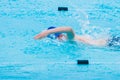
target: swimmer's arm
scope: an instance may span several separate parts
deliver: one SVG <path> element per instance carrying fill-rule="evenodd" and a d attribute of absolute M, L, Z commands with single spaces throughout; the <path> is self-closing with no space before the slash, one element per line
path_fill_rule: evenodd
<path fill-rule="evenodd" d="M 45 38 L 48 34 L 46 29 L 45 31 L 43 31 L 35 36 L 34 38 L 35 40 L 44 38 L 44 36 Z"/>
<path fill-rule="evenodd" d="M 97 46 L 105 46 L 107 44 L 107 40 L 105 39 L 95 39 L 97 40 L 91 39 L 89 42 L 89 44 Z"/>
<path fill-rule="evenodd" d="M 68 40 L 74 39 L 74 35 L 75 36 L 73 29 L 72 31 L 72 28 L 68 27 L 59 27 L 57 28 L 56 28 L 44 31 L 35 36 L 34 39 L 41 39 L 45 37 L 50 34 L 58 32 L 66 33 L 67 35 Z"/>
<path fill-rule="evenodd" d="M 87 35 L 81 36 L 77 35 L 76 34 L 75 39 L 84 43 L 96 46 L 105 46 L 107 43 L 107 39 L 93 39 L 91 36 Z"/>

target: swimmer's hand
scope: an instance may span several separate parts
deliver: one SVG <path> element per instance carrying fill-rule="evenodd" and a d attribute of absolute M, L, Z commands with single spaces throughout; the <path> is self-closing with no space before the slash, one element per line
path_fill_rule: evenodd
<path fill-rule="evenodd" d="M 48 31 L 46 31 L 48 30 L 44 31 L 38 34 L 34 37 L 35 40 L 44 38 L 45 37 L 48 35 Z"/>

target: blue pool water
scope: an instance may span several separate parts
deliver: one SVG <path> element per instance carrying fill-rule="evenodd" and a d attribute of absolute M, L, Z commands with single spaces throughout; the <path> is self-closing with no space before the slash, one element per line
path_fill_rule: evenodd
<path fill-rule="evenodd" d="M 88 34 L 96 38 L 101 38 L 108 37 L 116 35 L 120 36 L 120 1 L 118 0 L 81 0 L 0 0 L 0 80 L 119 80 L 120 78 L 120 61 L 119 63 L 120 57 L 120 45 L 116 47 L 99 47 L 87 45 L 82 43 L 78 43 L 60 42 L 55 40 L 51 40 L 47 38 L 41 40 L 35 41 L 33 38 L 35 35 L 44 30 L 50 26 L 70 26 L 74 29 L 77 34 Z M 76 65 L 78 59 L 81 60 L 89 60 L 90 65 Z M 69 8 L 69 11 L 65 12 L 58 12 L 57 9 L 60 6 L 65 6 Z"/>

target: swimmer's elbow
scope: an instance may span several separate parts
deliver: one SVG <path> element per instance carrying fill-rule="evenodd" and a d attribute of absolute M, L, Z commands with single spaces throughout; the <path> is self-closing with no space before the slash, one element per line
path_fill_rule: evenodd
<path fill-rule="evenodd" d="M 75 34 L 72 28 L 70 27 L 68 27 L 68 30 L 67 35 L 69 40 L 70 40 L 74 39 L 75 35 Z"/>
<path fill-rule="evenodd" d="M 73 29 L 70 27 L 66 27 L 66 30 L 70 32 L 73 32 Z"/>

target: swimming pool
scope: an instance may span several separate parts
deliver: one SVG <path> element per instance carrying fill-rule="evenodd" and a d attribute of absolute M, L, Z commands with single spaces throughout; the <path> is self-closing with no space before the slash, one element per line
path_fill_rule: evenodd
<path fill-rule="evenodd" d="M 50 26 L 70 26 L 74 29 L 76 33 L 81 34 L 89 34 L 96 38 L 111 36 L 116 35 L 120 35 L 120 19 L 119 21 L 120 15 L 120 6 L 119 8 L 120 0 L 108 0 L 110 1 L 104 0 L 68 0 L 40 0 L 5 0 L 0 2 L 0 57 L 0 80 L 79 80 L 116 80 L 120 80 L 120 61 L 119 63 L 120 55 L 120 47 L 99 47 L 91 46 L 80 43 L 76 43 L 60 42 L 46 38 L 36 42 L 33 38 L 36 34 Z M 90 65 L 77 65 L 77 59 L 82 60 L 89 60 Z M 57 11 L 58 6 L 65 6 L 70 9 L 66 12 L 61 12 Z"/>

